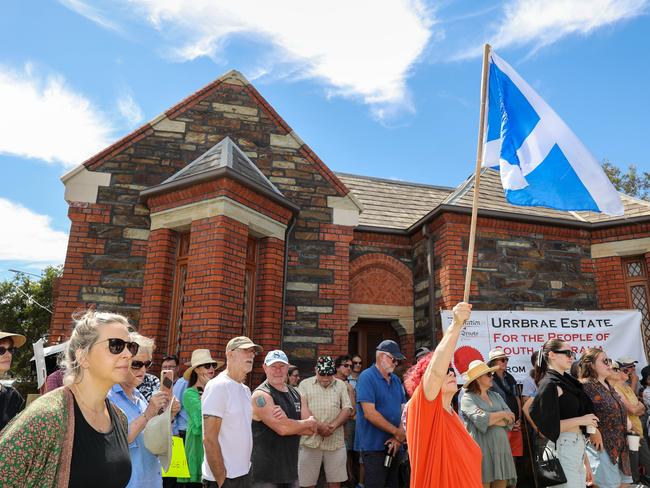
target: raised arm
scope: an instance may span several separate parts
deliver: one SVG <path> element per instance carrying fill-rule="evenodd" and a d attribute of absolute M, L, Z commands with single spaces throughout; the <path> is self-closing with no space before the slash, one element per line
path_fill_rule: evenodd
<path fill-rule="evenodd" d="M 424 393 L 427 400 L 432 401 L 437 397 L 447 373 L 461 331 L 466 320 L 470 317 L 472 305 L 462 302 L 456 305 L 453 310 L 453 321 L 445 333 L 441 341 L 435 349 L 431 360 L 423 376 L 422 384 Z"/>

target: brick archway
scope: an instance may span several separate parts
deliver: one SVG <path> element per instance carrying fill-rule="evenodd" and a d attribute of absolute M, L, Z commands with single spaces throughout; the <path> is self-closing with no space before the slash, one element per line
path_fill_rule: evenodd
<path fill-rule="evenodd" d="M 356 258 L 350 264 L 350 291 L 349 328 L 353 327 L 360 319 L 376 319 L 389 320 L 397 333 L 402 350 L 409 358 L 413 353 L 414 312 L 413 307 L 413 279 L 411 270 L 398 260 L 388 255 L 379 253 L 371 253 Z"/>
<path fill-rule="evenodd" d="M 396 259 L 385 254 L 371 253 L 359 257 L 353 260 L 350 265 L 350 283 L 351 303 L 360 303 L 376 305 L 413 306 L 413 279 L 411 270 L 405 265 Z"/>

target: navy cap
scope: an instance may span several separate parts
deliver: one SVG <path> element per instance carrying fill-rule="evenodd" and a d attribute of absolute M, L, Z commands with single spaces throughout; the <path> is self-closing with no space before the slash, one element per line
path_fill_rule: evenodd
<path fill-rule="evenodd" d="M 405 356 L 401 353 L 398 345 L 395 341 L 391 340 L 384 340 L 377 346 L 376 350 L 382 352 L 388 353 L 396 359 L 400 360 L 404 360 Z"/>

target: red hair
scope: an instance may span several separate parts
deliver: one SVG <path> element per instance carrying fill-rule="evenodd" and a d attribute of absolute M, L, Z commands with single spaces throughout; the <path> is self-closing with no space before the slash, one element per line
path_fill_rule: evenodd
<path fill-rule="evenodd" d="M 411 366 L 405 374 L 403 382 L 406 391 L 409 396 L 412 396 L 417 387 L 420 383 L 425 372 L 432 358 L 433 352 L 429 352 L 418 361 L 415 365 Z"/>

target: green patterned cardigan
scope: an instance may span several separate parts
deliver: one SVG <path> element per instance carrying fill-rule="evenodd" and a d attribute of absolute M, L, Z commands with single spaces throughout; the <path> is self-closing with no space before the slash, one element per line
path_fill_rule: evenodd
<path fill-rule="evenodd" d="M 13 419 L 0 433 L 0 485 L 4 488 L 67 488 L 69 479 L 75 427 L 73 395 L 68 387 L 61 387 L 36 399 L 20 414 Z M 126 431 L 128 427 L 127 418 L 120 409 L 116 409 Z"/>

